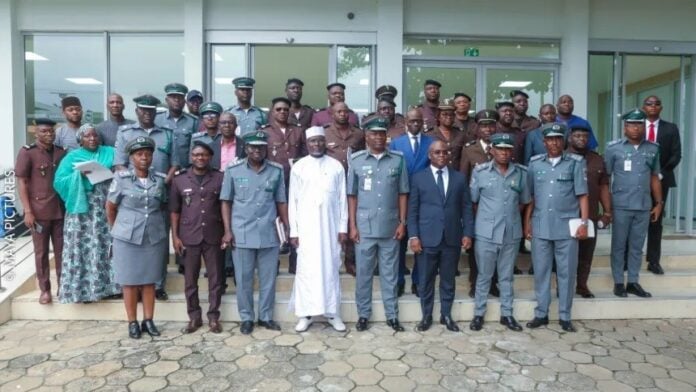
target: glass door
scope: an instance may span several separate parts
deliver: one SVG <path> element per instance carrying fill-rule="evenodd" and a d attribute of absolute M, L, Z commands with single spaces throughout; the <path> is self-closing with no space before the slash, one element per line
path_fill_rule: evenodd
<path fill-rule="evenodd" d="M 455 93 L 460 92 L 467 94 L 472 98 L 471 107 L 471 111 L 475 112 L 479 100 L 477 96 L 477 67 L 472 67 L 458 66 L 454 64 L 432 64 L 406 63 L 404 75 L 405 79 L 404 88 L 405 92 L 402 99 L 403 105 L 402 111 L 405 112 L 407 107 L 412 105 L 416 105 L 422 102 L 424 98 L 423 87 L 425 80 L 431 79 L 439 81 L 442 85 L 440 92 L 441 99 L 452 97 Z"/>

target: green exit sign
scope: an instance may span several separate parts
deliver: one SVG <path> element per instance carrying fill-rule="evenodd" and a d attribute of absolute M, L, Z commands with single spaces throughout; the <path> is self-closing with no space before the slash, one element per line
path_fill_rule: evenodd
<path fill-rule="evenodd" d="M 466 48 L 464 51 L 464 56 L 471 57 L 478 57 L 479 55 L 479 49 L 474 47 L 469 47 L 471 48 Z"/>

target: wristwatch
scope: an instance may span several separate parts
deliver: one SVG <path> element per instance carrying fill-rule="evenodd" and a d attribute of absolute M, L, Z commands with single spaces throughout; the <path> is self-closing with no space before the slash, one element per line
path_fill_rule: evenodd
<path fill-rule="evenodd" d="M 581 219 L 580 225 L 581 224 L 583 226 L 588 226 L 588 220 L 586 219 Z"/>
<path fill-rule="evenodd" d="M 661 201 L 657 201 L 656 204 L 664 204 L 664 200 L 659 200 Z"/>
<path fill-rule="evenodd" d="M 405 220 L 400 220 L 399 223 L 400 225 L 407 226 L 407 221 Z"/>

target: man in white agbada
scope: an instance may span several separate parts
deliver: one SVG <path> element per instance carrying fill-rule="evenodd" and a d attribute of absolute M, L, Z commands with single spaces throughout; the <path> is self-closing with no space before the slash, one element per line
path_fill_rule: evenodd
<path fill-rule="evenodd" d="M 293 290 L 289 305 L 299 319 L 295 329 L 299 332 L 306 331 L 313 322 L 312 317 L 323 315 L 336 331 L 347 330 L 339 315 L 341 300 L 339 269 L 341 262 L 340 255 L 342 243 L 347 240 L 347 223 L 348 219 L 345 177 L 345 172 L 340 162 L 326 155 L 326 141 L 323 127 L 316 126 L 306 129 L 306 143 L 309 155 L 296 162 L 292 167 L 290 175 L 288 206 L 290 233 L 290 244 L 297 248 L 297 266 Z"/>

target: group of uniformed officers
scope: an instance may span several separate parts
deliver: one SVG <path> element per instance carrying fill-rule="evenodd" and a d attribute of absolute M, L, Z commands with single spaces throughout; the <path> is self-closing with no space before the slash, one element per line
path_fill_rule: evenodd
<path fill-rule="evenodd" d="M 244 76 L 233 80 L 237 104 L 227 109 L 177 82 L 164 87 L 166 111 L 156 113 L 161 102 L 151 94 L 135 98 L 137 122 L 124 119 L 124 100 L 116 93 L 108 98 L 109 119 L 96 127 L 103 144 L 116 145 L 115 178 L 111 191 L 140 202 L 130 202 L 134 214 L 148 214 L 148 192 L 140 193 L 135 151 L 151 150 L 150 165 L 167 190 L 160 200 L 165 219 L 145 229 L 168 232 L 183 276 L 189 321 L 183 332 L 192 333 L 203 325 L 197 283 L 203 258 L 209 282 L 208 322 L 211 332 L 220 332 L 219 309 L 227 277 L 234 277 L 242 333 L 249 334 L 256 324 L 275 331 L 281 327 L 272 319 L 281 239 L 289 237 L 287 195 L 292 164 L 307 154 L 306 128 L 322 126 L 327 155 L 341 163 L 347 176 L 348 235 L 341 237 L 345 271 L 356 277 L 357 331 L 367 330 L 372 311 L 372 275 L 379 275 L 387 324 L 396 331 L 404 330 L 398 319 L 398 297 L 404 293 L 405 275 L 412 274 L 411 292 L 420 298 L 423 316 L 415 329 L 425 332 L 432 324 L 435 277 L 440 274 L 440 322 L 450 331 L 459 331 L 451 313 L 461 248 L 469 253 L 471 296 L 476 302 L 470 329 L 477 331 L 483 327 L 488 295 L 500 296 L 502 324 L 515 332 L 523 329 L 513 316 L 513 282 L 518 252 L 530 241 L 537 307 L 528 329 L 548 324 L 552 271 L 556 271 L 560 326 L 572 333 L 571 310 L 574 294 L 592 298 L 587 282 L 596 239 L 593 229 L 613 223 L 611 265 L 617 296 L 651 296 L 638 283 L 642 246 L 650 221 L 660 218 L 663 204 L 658 145 L 645 138 L 646 113 L 638 108 L 623 115 L 625 138 L 608 143 L 603 159 L 588 146 L 594 138 L 588 122 L 566 122 L 560 116 L 543 122 L 527 114 L 527 93 L 512 91 L 513 102 L 504 101 L 470 116 L 471 97 L 461 92 L 441 101 L 439 81 L 425 80 L 422 102 L 403 115 L 396 113 L 396 88 L 387 85 L 376 89 L 377 112 L 364 116 L 359 129 L 357 116 L 345 103 L 345 85 L 336 82 L 327 86 L 329 106 L 317 111 L 301 103 L 304 82 L 296 78 L 288 79 L 283 96 L 273 99 L 267 111 L 251 104 L 255 80 Z M 33 231 L 40 288 L 50 296 L 47 267 L 48 238 L 53 237 L 57 271 L 60 275 L 60 234 L 51 222 L 59 218 L 50 183 L 60 155 L 36 148 L 18 159 L 17 174 L 29 193 L 31 204 L 24 212 L 44 228 Z M 156 260 L 144 260 L 131 249 L 127 257 L 148 266 L 157 299 L 166 300 L 165 282 L 168 251 Z M 76 147 L 70 133 L 80 126 L 80 118 L 68 118 L 74 99 L 62 107 L 68 123 L 57 131 L 55 151 Z M 137 217 L 109 219 L 115 238 L 128 243 L 143 227 Z M 545 152 L 532 156 L 523 167 L 526 135 L 539 135 Z M 253 304 L 254 269 L 258 269 L 258 319 Z M 411 271 L 406 266 L 406 247 L 416 255 Z M 158 334 L 151 315 L 143 331 Z M 296 271 L 296 254 L 291 249 L 289 273 Z M 137 322 L 129 327 L 130 337 L 140 337 Z M 40 171 L 31 172 L 27 159 Z M 134 187 L 121 189 L 131 179 Z"/>

